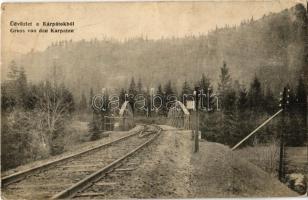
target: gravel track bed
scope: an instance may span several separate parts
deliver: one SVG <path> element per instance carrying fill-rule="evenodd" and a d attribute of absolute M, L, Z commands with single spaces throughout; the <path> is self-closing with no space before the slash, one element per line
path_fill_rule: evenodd
<path fill-rule="evenodd" d="M 139 151 L 129 158 L 120 166 L 115 170 L 105 175 L 104 177 L 87 189 L 81 192 L 74 197 L 74 199 L 116 199 L 136 198 L 140 197 L 141 194 L 138 189 L 140 181 L 142 181 L 142 177 L 138 177 L 138 173 L 146 169 L 143 168 L 145 163 L 151 163 L 151 160 L 153 153 L 157 148 L 159 141 L 163 136 L 159 135 L 153 142 L 143 148 L 142 151 Z"/>

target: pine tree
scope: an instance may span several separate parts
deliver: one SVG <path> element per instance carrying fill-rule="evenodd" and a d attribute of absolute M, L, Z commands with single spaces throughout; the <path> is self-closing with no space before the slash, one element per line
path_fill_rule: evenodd
<path fill-rule="evenodd" d="M 221 68 L 220 81 L 218 85 L 219 94 L 221 98 L 222 109 L 223 113 L 222 111 L 220 118 L 221 122 L 219 129 L 220 136 L 219 139 L 222 143 L 232 145 L 234 142 L 234 134 L 236 134 L 236 114 L 235 116 L 237 98 L 236 97 L 236 93 L 234 89 L 232 87 L 232 81 L 230 76 L 229 71 L 225 62 L 223 62 L 223 67 Z"/>
<path fill-rule="evenodd" d="M 121 108 L 122 105 L 125 101 L 125 96 L 126 92 L 125 92 L 124 88 L 121 88 L 120 94 L 119 97 L 119 103 Z"/>
<path fill-rule="evenodd" d="M 163 95 L 163 91 L 162 86 L 163 85 L 159 84 L 156 94 L 161 95 Z"/>
<path fill-rule="evenodd" d="M 201 90 L 202 88 L 205 93 L 208 89 L 209 88 L 211 87 L 209 78 L 206 77 L 204 73 L 203 73 L 201 77 L 201 79 L 199 83 L 199 86 Z"/>
<path fill-rule="evenodd" d="M 67 89 L 63 83 L 62 83 L 58 89 L 56 89 L 56 95 L 58 99 L 59 97 L 62 98 L 57 101 L 62 101 L 62 102 L 65 106 L 68 113 L 73 113 L 71 112 L 75 111 L 75 102 L 73 96 L 73 94 Z"/>
<path fill-rule="evenodd" d="M 24 108 L 27 109 L 26 106 L 26 100 L 28 92 L 27 81 L 27 79 L 25 71 L 23 67 L 21 67 L 19 71 L 18 76 L 16 82 L 17 99 L 18 104 Z"/>
<path fill-rule="evenodd" d="M 229 68 L 228 70 L 226 62 L 223 62 L 223 67 L 221 68 L 220 81 L 218 84 L 218 92 L 220 97 L 221 103 L 222 110 L 223 108 L 224 110 L 227 105 L 228 107 L 228 103 L 230 103 L 228 99 L 228 96 L 231 91 L 232 85 L 232 81 L 229 72 Z"/>
<path fill-rule="evenodd" d="M 18 67 L 15 61 L 14 60 L 12 61 L 11 62 L 9 66 L 9 71 L 7 76 L 9 80 L 16 81 L 19 75 L 19 72 Z"/>
<path fill-rule="evenodd" d="M 198 85 L 199 85 L 200 88 L 206 96 L 202 95 L 201 99 L 203 109 L 205 107 L 207 108 L 209 105 L 209 108 L 214 110 L 214 99 L 215 98 L 211 97 L 213 93 L 213 90 L 210 83 L 210 79 L 203 74 L 202 73 L 201 79 Z"/>
<path fill-rule="evenodd" d="M 154 100 L 154 104 L 156 108 L 159 108 L 160 107 L 159 113 L 161 113 L 162 115 L 165 103 L 164 93 L 162 87 L 162 86 L 160 83 L 159 85 L 156 92 L 156 98 Z"/>
<path fill-rule="evenodd" d="M 165 115 L 171 106 L 172 106 L 170 102 L 174 100 L 175 99 L 171 99 L 171 96 L 176 94 L 174 92 L 174 91 L 172 87 L 171 81 L 169 80 L 166 84 L 164 88 L 165 96 L 164 94 L 165 98 L 164 96 L 165 100 L 165 111 L 164 109 Z"/>
<path fill-rule="evenodd" d="M 14 108 L 16 104 L 16 100 L 13 96 L 9 94 L 7 90 L 8 90 L 8 84 L 3 83 L 2 85 L 1 83 L 1 108 L 3 112 L 6 111 L 10 111 Z"/>
<path fill-rule="evenodd" d="M 147 87 L 145 92 L 143 94 L 144 100 L 145 98 L 144 103 L 145 107 L 143 108 L 146 109 L 140 112 L 144 114 L 145 114 L 145 111 L 149 117 L 150 115 L 151 117 L 151 111 L 150 113 L 151 105 L 151 99 L 150 88 Z"/>
<path fill-rule="evenodd" d="M 226 93 L 229 89 L 230 91 L 231 85 L 231 78 L 229 72 L 229 68 L 228 70 L 227 65 L 225 61 L 223 63 L 223 67 L 221 68 L 220 81 L 218 85 L 218 90 L 221 95 L 227 94 Z"/>
<path fill-rule="evenodd" d="M 25 71 L 23 67 L 21 67 L 19 71 L 17 79 L 18 85 L 18 86 L 21 90 L 26 88 L 27 86 L 27 79 Z"/>
<path fill-rule="evenodd" d="M 39 92 L 38 87 L 35 85 L 30 85 L 29 84 L 27 93 L 26 97 L 27 96 L 24 102 L 25 108 L 29 110 L 33 110 L 37 105 L 38 101 L 39 100 L 37 95 Z"/>
<path fill-rule="evenodd" d="M 248 94 L 248 101 L 249 113 L 247 117 L 247 124 L 249 125 L 249 129 L 247 130 L 251 130 L 260 124 L 261 123 L 260 119 L 265 116 L 264 115 L 263 111 L 265 111 L 264 106 L 263 108 L 264 99 L 261 87 L 261 84 L 257 76 L 255 76 L 252 82 L 251 82 Z M 246 143 L 252 143 L 254 139 L 258 139 L 262 138 L 262 134 L 258 134 L 247 141 Z"/>
<path fill-rule="evenodd" d="M 136 84 L 134 80 L 134 77 L 132 77 L 129 87 L 128 91 L 130 95 L 136 96 L 137 92 L 138 92 L 136 88 Z"/>
<path fill-rule="evenodd" d="M 15 99 L 16 104 L 18 107 L 22 107 L 27 110 L 26 105 L 27 107 L 26 102 L 28 92 L 27 83 L 27 79 L 25 71 L 23 67 L 22 66 L 19 70 L 15 61 L 12 61 L 9 66 L 8 79 L 9 79 L 8 86 L 8 93 L 10 97 L 11 98 Z"/>
<path fill-rule="evenodd" d="M 273 93 L 270 88 L 271 87 L 267 87 L 266 93 L 264 99 L 264 103 L 263 103 L 265 110 L 268 114 L 273 114 L 276 110 L 278 103 L 275 99 Z"/>
<path fill-rule="evenodd" d="M 259 112 L 261 111 L 263 98 L 261 87 L 261 84 L 256 75 L 253 81 L 250 86 L 249 95 L 249 104 L 250 108 L 254 111 Z"/>
<path fill-rule="evenodd" d="M 175 94 L 174 93 L 170 79 L 166 84 L 164 88 L 164 93 L 165 91 L 166 96 L 171 95 Z"/>
<path fill-rule="evenodd" d="M 236 145 L 234 144 L 244 138 L 247 134 L 248 132 L 246 131 L 251 130 L 249 122 L 249 117 L 250 113 L 248 109 L 248 93 L 245 87 L 241 86 L 243 87 L 240 87 L 238 93 L 238 97 L 237 101 L 236 106 L 237 107 L 235 116 L 236 124 L 236 129 L 234 132 L 233 136 L 233 140 L 232 145 Z M 248 142 L 244 143 L 247 144 L 247 143 Z"/>
<path fill-rule="evenodd" d="M 136 96 L 138 92 L 136 89 L 136 85 L 134 79 L 134 77 L 132 77 L 128 91 L 129 95 L 129 101 L 133 111 L 135 111 L 135 106 L 134 108 L 135 100 L 134 98 L 136 97 Z"/>
<path fill-rule="evenodd" d="M 236 107 L 236 105 L 237 99 L 235 90 L 231 89 L 230 92 L 229 90 L 225 96 L 224 103 L 224 111 L 235 111 Z"/>
<path fill-rule="evenodd" d="M 5 85 L 6 96 L 9 101 L 8 105 L 12 108 L 16 106 L 20 105 L 19 94 L 17 88 L 17 80 L 19 76 L 19 72 L 18 67 L 15 61 L 13 59 L 9 65 L 9 71 L 7 75 L 8 79 L 8 81 Z"/>
<path fill-rule="evenodd" d="M 140 77 L 137 84 L 137 88 L 138 94 L 142 94 L 143 93 L 143 89 L 142 86 L 143 88 L 142 83 Z"/>
<path fill-rule="evenodd" d="M 185 80 L 183 84 L 182 90 L 181 94 L 180 99 L 184 104 L 185 105 L 186 105 L 187 99 L 183 96 L 191 95 L 193 94 L 192 90 L 188 82 Z"/>
<path fill-rule="evenodd" d="M 239 97 L 237 102 L 237 106 L 238 110 L 242 112 L 246 110 L 248 106 L 248 92 L 247 92 L 245 87 L 241 87 L 243 88 L 240 88 L 239 93 Z"/>

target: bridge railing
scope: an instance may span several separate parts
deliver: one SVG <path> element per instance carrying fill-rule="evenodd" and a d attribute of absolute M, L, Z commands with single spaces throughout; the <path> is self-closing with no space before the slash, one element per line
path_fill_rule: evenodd
<path fill-rule="evenodd" d="M 182 102 L 178 101 L 169 109 L 168 116 L 168 124 L 170 125 L 178 128 L 191 129 L 191 116 L 189 112 L 186 108 Z"/>
<path fill-rule="evenodd" d="M 112 113 L 114 114 L 104 116 L 103 122 L 104 126 L 103 127 L 104 131 L 112 131 L 117 130 L 126 131 L 134 127 L 135 125 L 134 121 L 134 117 L 132 109 L 128 101 L 125 101 L 122 105 L 120 111 L 119 109 L 118 113 Z"/>

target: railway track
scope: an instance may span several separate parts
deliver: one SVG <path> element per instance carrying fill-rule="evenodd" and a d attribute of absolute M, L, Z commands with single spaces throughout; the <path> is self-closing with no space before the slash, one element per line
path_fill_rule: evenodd
<path fill-rule="evenodd" d="M 153 141 L 159 134 L 161 129 L 159 127 L 151 125 L 145 125 L 143 131 L 134 133 L 111 142 L 77 154 L 54 161 L 41 166 L 7 176 L 2 178 L 2 196 L 8 199 L 47 199 L 72 198 L 79 192 L 84 190 L 103 177 L 106 173 L 110 173 L 125 162 L 125 160 Z"/>

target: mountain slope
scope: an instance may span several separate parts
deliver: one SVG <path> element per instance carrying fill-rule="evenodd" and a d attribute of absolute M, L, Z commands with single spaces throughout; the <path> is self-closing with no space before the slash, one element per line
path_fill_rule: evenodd
<path fill-rule="evenodd" d="M 152 87 L 165 82 L 169 79 L 179 88 L 185 79 L 193 82 L 199 78 L 203 72 L 216 84 L 223 61 L 229 66 L 233 79 L 246 84 L 257 74 L 265 84 L 270 83 L 276 93 L 287 81 L 292 84 L 303 68 L 304 42 L 304 29 L 307 22 L 306 10 L 303 5 L 299 4 L 294 7 L 279 13 L 269 15 L 257 20 L 250 19 L 242 22 L 241 26 L 219 28 L 205 35 L 195 36 L 188 36 L 184 38 L 172 38 L 156 40 L 151 40 L 140 38 L 134 38 L 123 42 L 107 39 L 100 41 L 96 39 L 89 41 L 63 41 L 52 44 L 43 52 L 31 52 L 26 55 L 20 56 L 15 59 L 19 64 L 25 67 L 30 80 L 36 81 L 51 77 L 55 74 L 59 82 L 63 82 L 70 87 L 75 95 L 79 95 L 83 91 L 88 91 L 91 86 L 97 92 L 103 87 L 125 87 L 132 76 L 142 79 L 146 86 Z"/>

